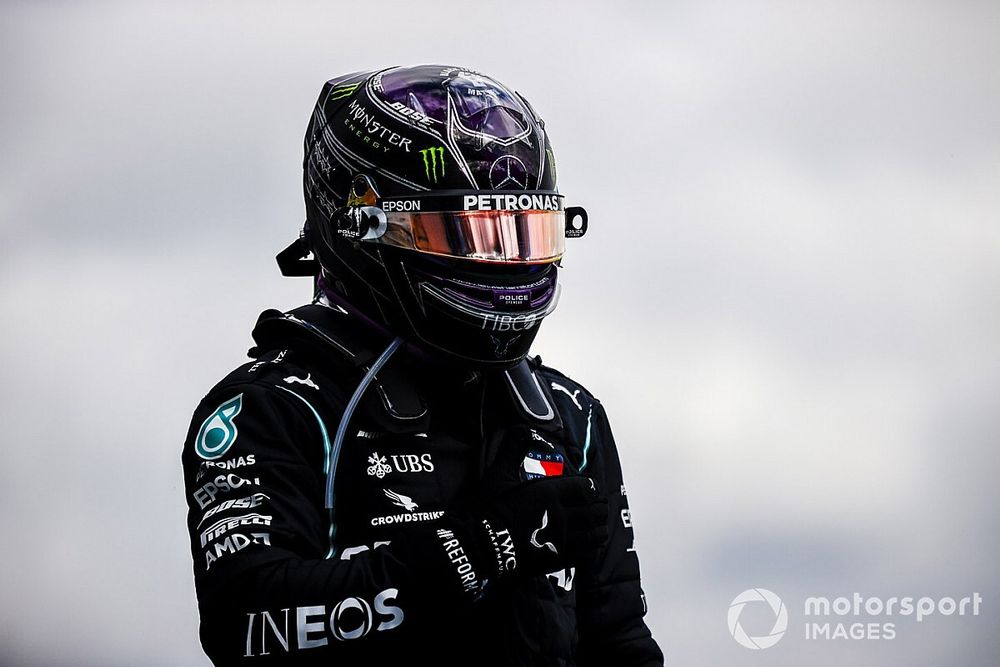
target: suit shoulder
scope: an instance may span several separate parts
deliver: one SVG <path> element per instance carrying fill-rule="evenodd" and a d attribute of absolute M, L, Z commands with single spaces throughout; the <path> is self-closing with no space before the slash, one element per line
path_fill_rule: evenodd
<path fill-rule="evenodd" d="M 574 406 L 579 407 L 580 401 L 585 400 L 588 405 L 600 403 L 599 399 L 582 384 L 559 370 L 543 364 L 540 356 L 529 358 L 529 363 L 534 371 L 545 381 L 546 387 L 557 400 L 561 394 L 571 398 L 575 397 Z"/>
<path fill-rule="evenodd" d="M 245 386 L 268 387 L 282 383 L 293 383 L 310 384 L 315 371 L 307 361 L 288 349 L 269 351 L 237 367 L 216 383 L 206 395 L 208 397 L 236 386 Z"/>
<path fill-rule="evenodd" d="M 599 400 L 581 384 L 560 371 L 545 365 L 537 357 L 529 361 L 537 377 L 543 385 L 561 418 L 563 429 L 569 443 L 579 451 L 581 471 L 586 468 L 595 433 L 598 429 L 598 425 L 604 418 L 603 408 Z"/>
<path fill-rule="evenodd" d="M 312 375 L 278 352 L 266 354 L 233 370 L 211 388 L 199 402 L 193 413 L 185 441 L 182 459 L 188 463 L 217 459 L 227 453 L 239 435 L 240 450 L 250 451 L 259 457 L 265 449 L 271 459 L 288 459 L 297 450 L 312 442 L 318 418 L 316 414 L 318 387 Z M 276 442 L 287 442 L 288 447 L 273 447 Z M 306 389 L 295 386 L 296 382 L 304 384 Z"/>
<path fill-rule="evenodd" d="M 287 350 L 273 350 L 237 367 L 221 379 L 203 395 L 194 411 L 193 422 L 199 422 L 205 415 L 217 410 L 222 402 L 245 396 L 255 402 L 273 404 L 276 399 L 280 403 L 289 400 L 285 396 L 275 399 L 282 394 L 278 389 L 294 382 L 315 386 L 314 374 L 295 359 L 293 354 Z"/>

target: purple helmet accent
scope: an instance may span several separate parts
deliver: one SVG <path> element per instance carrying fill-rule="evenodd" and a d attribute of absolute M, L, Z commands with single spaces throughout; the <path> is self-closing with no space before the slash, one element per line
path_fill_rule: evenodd
<path fill-rule="evenodd" d="M 488 76 L 466 68 L 438 65 L 421 65 L 350 74 L 328 81 L 321 91 L 305 136 L 304 185 L 307 214 L 305 237 L 321 268 L 322 287 L 339 295 L 364 314 L 428 350 L 441 352 L 474 365 L 507 367 L 525 357 L 542 319 L 554 310 L 558 295 L 556 254 L 529 265 L 440 256 L 427 251 L 428 247 L 463 248 L 470 236 L 450 238 L 446 234 L 512 229 L 507 224 L 462 227 L 462 217 L 440 231 L 435 244 L 414 244 L 411 249 L 375 242 L 360 228 L 381 216 L 380 201 L 396 205 L 391 211 L 413 211 L 427 219 L 427 201 L 478 201 L 469 197 L 498 191 L 536 197 L 559 203 L 554 157 L 542 119 L 519 93 Z M 519 228 L 529 249 L 542 232 L 551 238 L 552 227 L 542 228 L 533 221 Z M 494 213 L 465 208 L 465 215 L 487 217 Z M 413 226 L 414 234 L 436 232 Z M 357 211 L 374 212 L 362 220 Z"/>
<path fill-rule="evenodd" d="M 352 174 L 366 173 L 381 198 L 439 190 L 494 191 L 556 191 L 554 157 L 541 119 L 519 94 L 486 75 L 462 68 L 437 65 L 399 67 L 368 74 L 357 74 L 332 80 L 325 85 L 306 134 L 306 193 L 325 210 L 347 195 Z"/>

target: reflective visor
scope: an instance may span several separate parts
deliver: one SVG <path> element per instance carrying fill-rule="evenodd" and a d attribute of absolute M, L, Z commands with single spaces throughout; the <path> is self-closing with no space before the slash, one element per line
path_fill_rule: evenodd
<path fill-rule="evenodd" d="M 545 263 L 557 261 L 565 252 L 565 212 L 560 210 L 488 210 L 484 211 L 454 211 L 386 212 L 386 229 L 378 238 L 368 237 L 364 240 L 438 255 L 490 262 L 517 263 Z"/>

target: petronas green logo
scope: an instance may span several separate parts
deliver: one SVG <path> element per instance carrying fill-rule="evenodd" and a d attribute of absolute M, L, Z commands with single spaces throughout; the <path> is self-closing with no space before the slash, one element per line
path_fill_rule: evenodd
<path fill-rule="evenodd" d="M 234 420 L 241 410 L 243 394 L 241 394 L 223 403 L 203 422 L 197 436 L 195 446 L 196 453 L 203 459 L 214 460 L 222 457 L 235 442 L 238 434 L 237 428 Z"/>
<path fill-rule="evenodd" d="M 444 152 L 444 147 L 439 146 L 425 149 L 420 151 L 425 169 L 425 174 L 428 182 L 438 183 L 439 177 L 443 178 L 445 173 Z"/>

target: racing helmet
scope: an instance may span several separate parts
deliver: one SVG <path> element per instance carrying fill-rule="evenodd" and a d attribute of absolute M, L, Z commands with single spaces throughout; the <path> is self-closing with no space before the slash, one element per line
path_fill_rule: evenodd
<path fill-rule="evenodd" d="M 556 185 L 555 158 L 542 120 L 523 96 L 488 76 L 459 66 L 419 65 L 345 75 L 328 81 L 323 87 L 306 131 L 304 150 L 304 187 L 307 220 L 301 238 L 278 256 L 285 275 L 315 275 L 319 292 L 426 349 L 474 366 L 505 367 L 524 359 L 543 319 L 553 311 L 560 295 L 557 276 L 567 237 L 583 236 L 588 222 L 585 209 L 565 206 Z M 315 259 L 308 265 L 302 260 L 310 251 Z"/>

